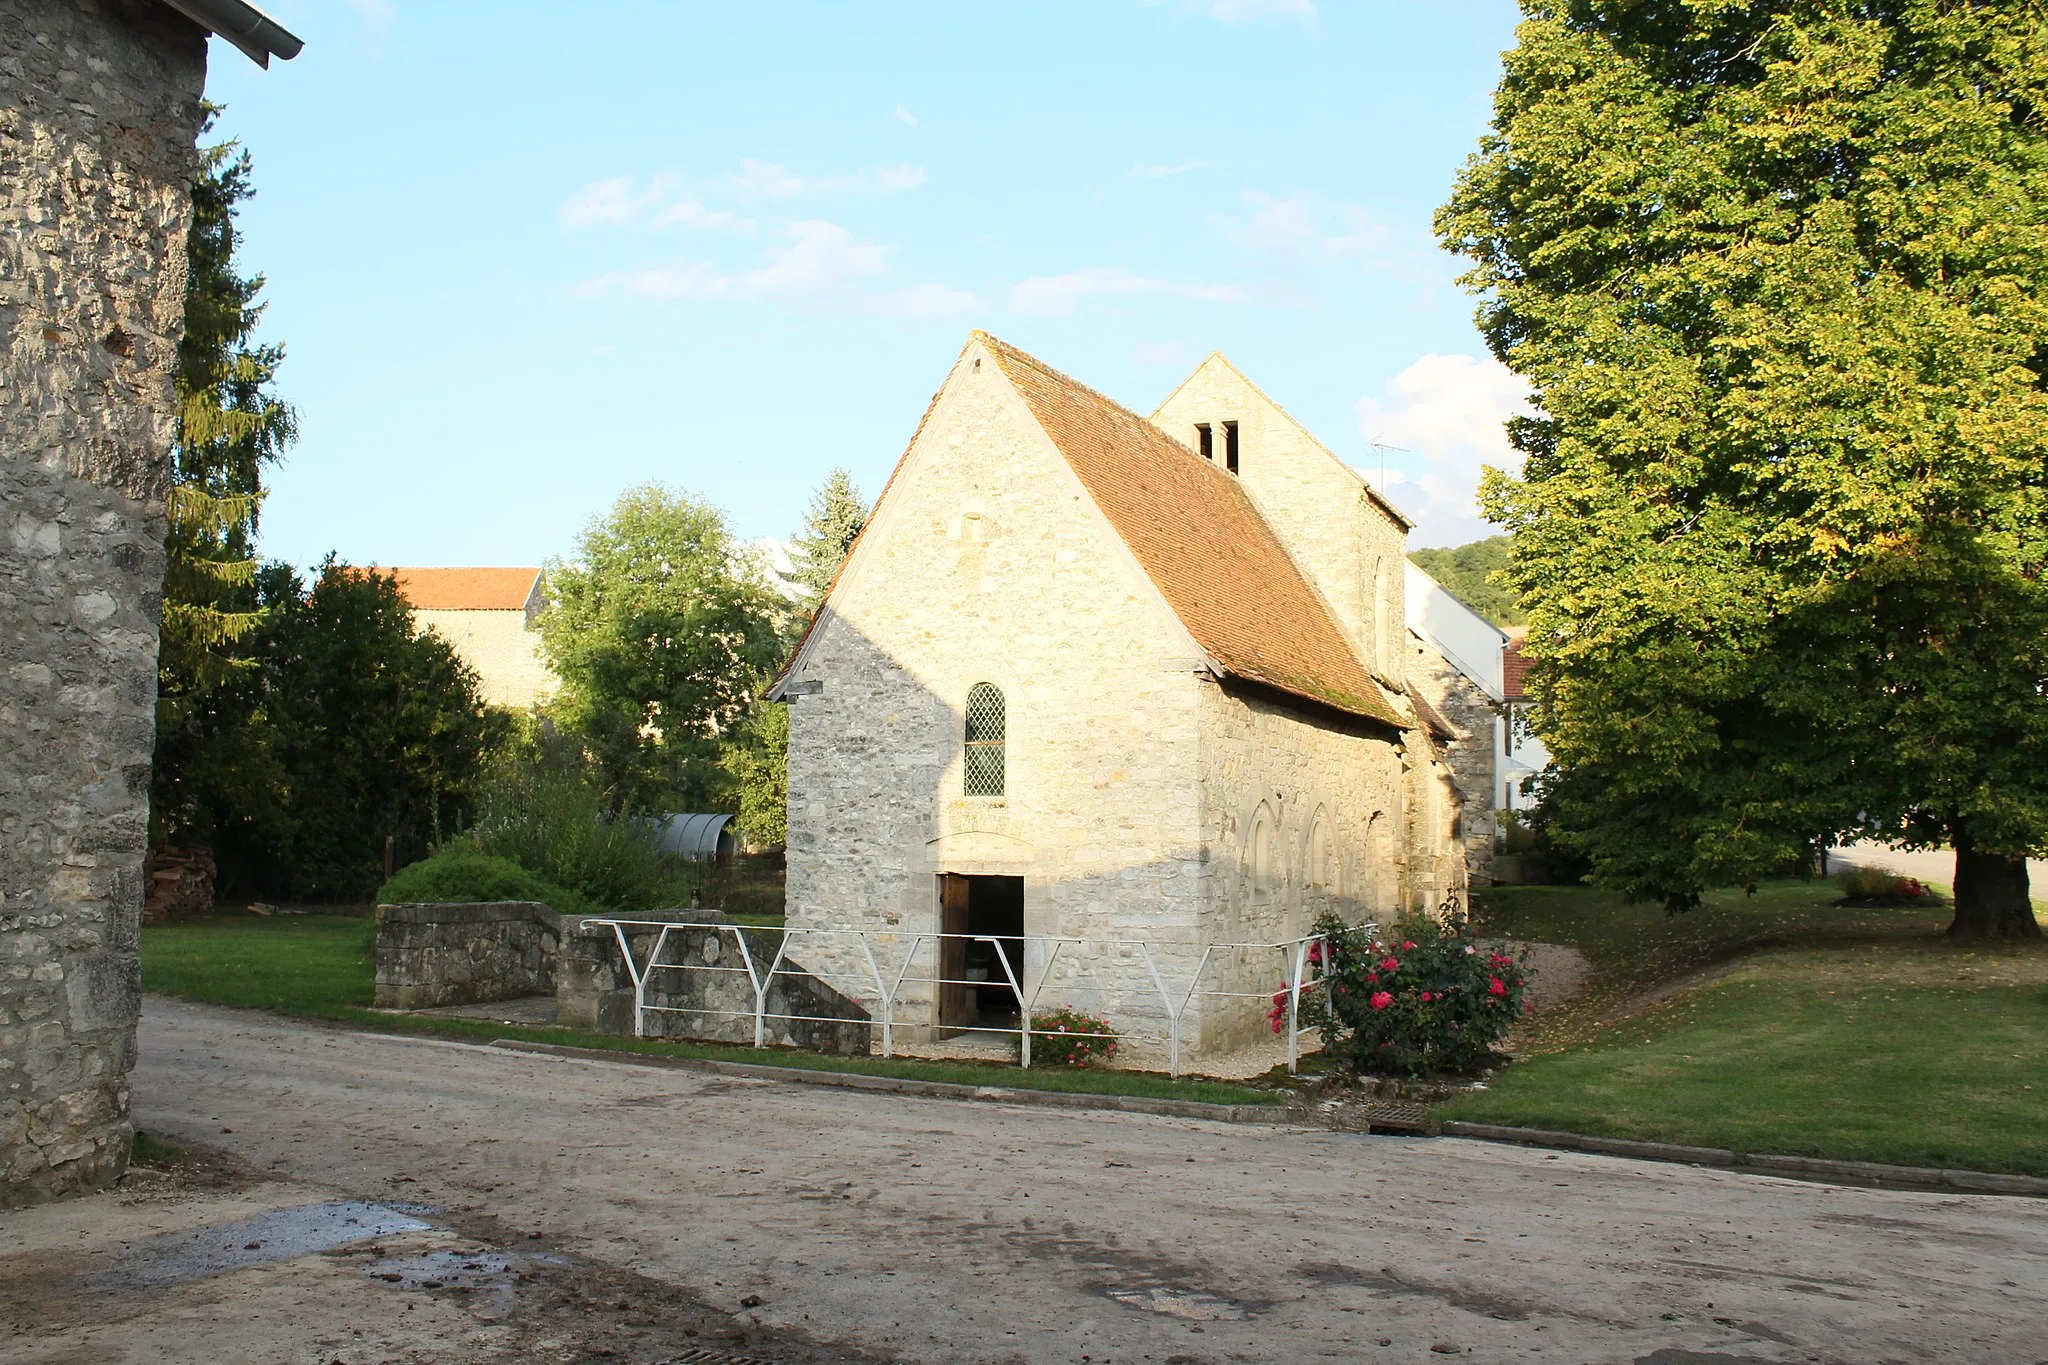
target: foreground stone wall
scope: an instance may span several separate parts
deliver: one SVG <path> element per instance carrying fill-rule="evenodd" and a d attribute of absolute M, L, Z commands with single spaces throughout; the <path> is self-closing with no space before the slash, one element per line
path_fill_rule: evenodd
<path fill-rule="evenodd" d="M 374 1005 L 380 1008 L 415 1009 L 504 1000 L 554 991 L 563 924 L 559 915 L 539 902 L 386 904 L 378 907 Z"/>
<path fill-rule="evenodd" d="M 737 940 L 743 934 L 757 972 L 765 974 L 776 957 L 778 936 L 768 931 L 742 929 L 716 912 L 693 910 L 686 915 L 691 924 L 723 926 L 672 930 L 661 950 L 661 962 L 685 964 L 682 970 L 657 971 L 649 979 L 648 1004 L 674 1013 L 652 1013 L 646 1035 L 753 1044 L 755 993 Z M 635 1001 L 631 978 L 621 955 L 615 930 L 608 924 L 579 922 L 567 928 L 557 975 L 557 1025 L 626 1035 L 634 1032 Z M 832 1053 L 866 1055 L 871 1047 L 868 1011 L 785 958 L 767 992 L 765 1042 Z M 635 928 L 626 936 L 637 963 L 652 961 L 660 928 Z"/>
<path fill-rule="evenodd" d="M 139 999 L 137 940 L 142 895 L 176 347 L 182 333 L 186 232 L 206 55 L 199 28 L 152 0 L 0 0 L 0 488 L 0 932 L 0 1205 L 30 1202 L 113 1180 L 125 1167 L 131 1134 L 126 1115 Z"/>

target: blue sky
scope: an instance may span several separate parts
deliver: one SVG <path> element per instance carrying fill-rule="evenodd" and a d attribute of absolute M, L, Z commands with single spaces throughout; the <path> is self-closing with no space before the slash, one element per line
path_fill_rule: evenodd
<path fill-rule="evenodd" d="M 270 480 L 263 551 L 305 565 L 332 549 L 358 564 L 522 564 L 572 552 L 575 534 L 629 485 L 655 479 L 723 506 L 741 536 L 788 536 L 825 471 L 844 464 L 873 498 L 971 327 L 989 330 L 1142 412 L 1215 348 L 1378 484 L 1383 443 L 1391 496 L 1420 521 L 1412 545 L 1457 543 L 1485 532 L 1469 496 L 1481 463 L 1507 459 L 1499 428 L 1520 387 L 1487 356 L 1429 220 L 1483 129 L 1515 16 L 1510 0 L 1360 3 L 1302 0 L 1064 0 L 1028 5 L 786 3 L 549 5 L 365 0 L 271 0 L 270 10 L 308 44 L 300 58 L 262 72 L 216 39 L 208 91 L 254 159 L 259 196 L 244 210 L 245 262 L 268 277 L 265 335 L 289 348 L 280 388 L 301 414 L 302 438 Z"/>

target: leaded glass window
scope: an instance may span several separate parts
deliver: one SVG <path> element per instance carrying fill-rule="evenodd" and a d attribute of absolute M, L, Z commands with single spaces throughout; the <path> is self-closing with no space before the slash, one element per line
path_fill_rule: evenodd
<path fill-rule="evenodd" d="M 1005 700 L 1000 690 L 988 683 L 978 683 L 970 690 L 966 706 L 964 788 L 967 796 L 1002 796 L 1005 791 Z"/>

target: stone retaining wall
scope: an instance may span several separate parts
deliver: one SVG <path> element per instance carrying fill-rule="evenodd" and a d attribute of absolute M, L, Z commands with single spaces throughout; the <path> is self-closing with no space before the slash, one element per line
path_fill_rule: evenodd
<path fill-rule="evenodd" d="M 555 991 L 564 921 L 544 904 L 524 902 L 380 905 L 377 909 L 377 936 L 374 1004 L 381 1008 L 412 1009 L 490 1002 Z"/>
<path fill-rule="evenodd" d="M 748 1044 L 754 1043 L 754 991 L 738 947 L 737 935 L 744 934 L 758 972 L 765 973 L 775 956 L 780 935 L 770 930 L 672 930 L 662 960 L 689 964 L 690 969 L 657 972 L 650 980 L 648 1004 L 684 1012 L 650 1014 L 647 1035 Z M 634 1033 L 634 991 L 612 927 L 578 921 L 566 930 L 556 979 L 557 1025 L 611 1033 Z M 766 1042 L 834 1053 L 866 1055 L 871 1047 L 870 1015 L 862 1006 L 785 959 L 768 993 Z M 637 962 L 649 961 L 659 929 L 634 929 L 627 938 Z M 737 927 L 717 912 L 695 910 L 674 915 L 695 924 Z M 820 1016 L 838 1023 L 782 1018 L 775 1015 Z"/>

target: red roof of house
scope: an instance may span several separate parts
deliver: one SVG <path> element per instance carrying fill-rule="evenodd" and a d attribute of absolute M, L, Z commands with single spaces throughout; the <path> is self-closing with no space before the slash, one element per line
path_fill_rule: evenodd
<path fill-rule="evenodd" d="M 1395 726 L 1404 724 L 1368 672 L 1322 599 L 1308 583 L 1238 479 L 1198 455 L 1137 414 L 994 337 L 978 333 L 1055 445 L 1199 646 L 1228 674 Z"/>
<path fill-rule="evenodd" d="M 1525 681 L 1526 675 L 1533 661 L 1522 653 L 1522 640 L 1512 638 L 1503 648 L 1503 696 L 1507 701 L 1525 700 L 1527 696 Z"/>
<path fill-rule="evenodd" d="M 541 570 L 531 567 L 395 568 L 380 570 L 395 578 L 400 594 L 417 610 L 524 610 L 534 591 Z"/>

